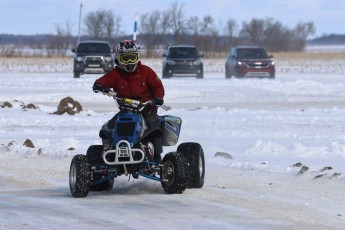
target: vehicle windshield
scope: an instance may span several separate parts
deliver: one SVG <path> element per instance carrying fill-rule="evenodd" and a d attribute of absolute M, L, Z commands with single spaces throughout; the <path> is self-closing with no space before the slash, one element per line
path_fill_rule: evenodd
<path fill-rule="evenodd" d="M 182 47 L 177 47 L 179 48 L 170 48 L 167 56 L 170 58 L 182 58 L 180 59 L 187 58 L 197 58 L 200 56 L 195 48 L 191 48 L 187 47 L 186 48 Z"/>
<path fill-rule="evenodd" d="M 263 59 L 268 58 L 268 56 L 267 52 L 263 49 L 256 49 L 250 48 L 248 49 L 238 49 L 237 56 L 237 58 L 257 59 Z"/>
<path fill-rule="evenodd" d="M 77 52 L 80 53 L 109 53 L 111 52 L 109 46 L 107 44 L 95 43 L 83 43 L 79 45 L 78 48 Z"/>

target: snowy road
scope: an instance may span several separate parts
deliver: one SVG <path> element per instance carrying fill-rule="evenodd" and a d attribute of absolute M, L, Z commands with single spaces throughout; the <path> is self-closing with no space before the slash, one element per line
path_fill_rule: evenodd
<path fill-rule="evenodd" d="M 345 76 L 340 74 L 327 75 L 279 74 L 276 80 L 258 79 L 225 79 L 221 73 L 207 74 L 202 81 L 191 78 L 172 78 L 163 80 L 166 90 L 165 103 L 173 109 L 160 114 L 170 114 L 182 117 L 183 125 L 179 142 L 196 141 L 204 147 L 206 159 L 206 174 L 205 185 L 202 189 L 186 190 L 182 195 L 167 195 L 158 183 L 144 178 L 137 180 L 121 177 L 117 178 L 113 190 L 99 193 L 91 192 L 86 198 L 76 199 L 71 197 L 68 184 L 69 165 L 73 155 L 84 152 L 90 144 L 99 144 L 98 129 L 110 117 L 114 107 L 112 100 L 101 95 L 92 93 L 91 86 L 97 75 L 86 75 L 76 80 L 68 73 L 24 73 L 0 73 L 0 105 L 7 101 L 13 104 L 13 108 L 0 108 L 0 229 L 223 229 L 345 229 L 345 185 L 344 181 L 345 161 Z M 73 116 L 48 114 L 55 111 L 60 100 L 67 95 L 82 103 L 83 113 Z M 35 103 L 41 110 L 21 110 L 21 104 Z M 227 159 L 213 156 L 218 152 L 228 152 L 234 159 Z M 28 148 L 22 145 L 26 138 L 35 143 L 35 148 Z M 309 169 L 301 173 L 302 167 L 292 166 L 299 161 Z M 165 152 L 174 151 L 171 146 Z"/>

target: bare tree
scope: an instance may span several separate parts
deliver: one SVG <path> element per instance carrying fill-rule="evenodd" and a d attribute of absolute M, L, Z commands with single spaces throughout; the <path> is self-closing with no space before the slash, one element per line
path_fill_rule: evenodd
<path fill-rule="evenodd" d="M 262 45 L 266 47 L 271 51 L 285 51 L 289 50 L 292 40 L 291 33 L 289 29 L 287 27 L 283 26 L 281 22 L 277 21 L 272 18 L 266 18 L 264 26 L 265 27 L 264 32 L 264 39 Z"/>
<path fill-rule="evenodd" d="M 215 25 L 214 20 L 212 16 L 209 15 L 204 17 L 202 22 L 201 25 L 201 32 L 200 30 L 201 38 L 201 44 L 199 48 L 204 51 L 206 55 L 208 54 L 212 54 L 219 49 L 218 45 L 219 33 L 218 29 Z"/>
<path fill-rule="evenodd" d="M 117 15 L 114 15 L 114 19 L 113 32 L 112 34 L 115 40 L 117 38 L 121 35 L 121 24 L 122 20 L 121 16 Z"/>
<path fill-rule="evenodd" d="M 313 22 L 309 22 L 305 23 L 299 22 L 295 27 L 293 31 L 293 35 L 295 39 L 295 46 L 291 48 L 294 50 L 302 50 L 305 46 L 305 42 L 308 36 L 309 36 L 314 34 L 316 30 Z"/>
<path fill-rule="evenodd" d="M 265 20 L 259 19 L 254 19 L 249 23 L 243 23 L 243 27 L 240 33 L 240 38 L 249 44 L 264 46 L 271 51 L 300 51 L 304 48 L 306 39 L 310 35 L 314 34 L 315 30 L 314 24 L 312 22 L 306 23 L 298 23 L 295 28 L 291 30 L 286 27 L 282 25 L 282 23 L 271 18 L 266 18 Z"/>
<path fill-rule="evenodd" d="M 200 35 L 202 23 L 197 16 L 192 16 L 194 17 L 190 17 L 187 23 L 187 29 L 186 33 L 188 33 L 192 35 L 193 42 L 196 46 L 200 46 L 201 44 L 201 33 Z"/>
<path fill-rule="evenodd" d="M 157 11 L 152 11 L 149 15 L 149 13 L 143 15 L 142 14 L 140 18 L 141 30 L 141 36 L 143 41 L 144 41 L 146 48 L 146 54 L 149 58 L 152 54 L 152 50 L 159 47 L 159 43 L 160 43 L 159 39 L 159 35 L 162 27 L 160 27 L 161 14 L 160 12 L 156 10 Z"/>
<path fill-rule="evenodd" d="M 121 18 L 120 16 L 114 16 L 114 15 L 111 10 L 101 10 L 94 12 L 90 12 L 86 17 L 84 22 L 86 27 L 86 31 L 87 35 L 95 39 L 113 40 L 111 39 L 113 39 L 119 35 Z"/>
<path fill-rule="evenodd" d="M 161 13 L 159 11 L 155 10 L 156 11 L 152 11 L 150 14 L 148 13 L 141 16 L 141 32 L 145 34 L 150 34 L 155 35 L 159 33 L 160 32 L 159 21 L 161 17 Z"/>
<path fill-rule="evenodd" d="M 171 29 L 171 16 L 169 12 L 169 10 L 166 10 L 162 12 L 161 17 L 160 23 L 161 33 L 163 35 L 167 35 L 167 32 L 168 34 L 170 27 Z"/>
<path fill-rule="evenodd" d="M 242 29 L 239 36 L 243 39 L 245 43 L 253 44 L 257 45 L 261 45 L 263 44 L 264 36 L 264 24 L 265 24 L 264 20 L 260 19 L 255 19 L 254 17 L 249 23 L 243 22 L 242 25 Z"/>
<path fill-rule="evenodd" d="M 175 43 L 179 43 L 181 40 L 180 36 L 184 33 L 185 27 L 184 25 L 185 21 L 185 14 L 183 8 L 183 4 L 179 5 L 177 1 L 176 1 L 171 4 L 171 8 L 169 10 L 170 18 L 171 22 L 171 26 L 174 37 L 174 41 Z"/>
<path fill-rule="evenodd" d="M 210 34 L 214 31 L 214 19 L 212 18 L 213 17 L 208 15 L 204 17 L 201 25 L 201 34 L 205 35 L 209 35 Z"/>
<path fill-rule="evenodd" d="M 72 37 L 72 28 L 71 24 L 69 20 L 67 20 L 65 24 L 65 28 L 64 28 L 60 25 L 55 25 L 56 35 L 53 35 L 49 36 L 48 41 L 48 56 L 57 55 L 67 56 L 66 55 L 67 49 L 68 49 L 71 43 Z"/>
<path fill-rule="evenodd" d="M 235 33 L 237 29 L 237 22 L 233 19 L 229 19 L 226 24 L 225 29 L 225 34 L 226 38 L 227 38 L 225 43 L 226 49 L 230 49 L 230 47 L 235 45 L 237 40 L 235 34 Z"/>

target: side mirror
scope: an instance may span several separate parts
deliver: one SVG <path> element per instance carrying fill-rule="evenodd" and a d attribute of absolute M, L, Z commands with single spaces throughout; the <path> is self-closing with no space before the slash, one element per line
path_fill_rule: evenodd
<path fill-rule="evenodd" d="M 198 56 L 202 58 L 204 57 L 204 54 L 202 53 Z"/>
<path fill-rule="evenodd" d="M 273 58 L 274 56 L 273 55 L 269 55 L 269 58 Z"/>
<path fill-rule="evenodd" d="M 76 51 L 74 48 L 70 50 L 73 52 L 74 54 Z"/>
<path fill-rule="evenodd" d="M 162 56 L 163 58 L 168 56 L 166 55 L 168 54 L 163 53 L 165 54 L 162 54 Z"/>

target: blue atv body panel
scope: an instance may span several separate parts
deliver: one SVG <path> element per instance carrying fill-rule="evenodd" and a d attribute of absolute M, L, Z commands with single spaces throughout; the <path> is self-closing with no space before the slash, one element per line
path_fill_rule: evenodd
<path fill-rule="evenodd" d="M 136 144 L 144 134 L 143 130 L 146 125 L 143 117 L 141 114 L 133 113 L 125 112 L 127 113 L 120 113 L 116 121 L 115 126 L 113 131 L 113 135 L 114 145 L 116 145 L 119 141 L 123 140 L 127 140 L 132 146 Z M 175 116 L 168 115 L 164 116 L 159 116 L 161 126 L 163 142 L 163 146 L 174 146 L 178 141 L 179 136 L 181 128 L 182 122 L 181 118 Z"/>
<path fill-rule="evenodd" d="M 182 123 L 182 119 L 178 117 L 169 115 L 165 115 L 167 116 L 162 116 L 160 117 L 161 121 L 161 126 L 163 141 L 163 146 L 175 146 L 178 141 L 179 135 L 181 128 Z"/>
<path fill-rule="evenodd" d="M 114 145 L 116 146 L 117 143 L 122 140 L 127 140 L 132 146 L 137 143 L 141 136 L 145 125 L 144 119 L 142 115 L 140 114 L 126 112 L 128 113 L 120 113 L 115 123 L 115 126 L 113 131 L 113 135 Z"/>

